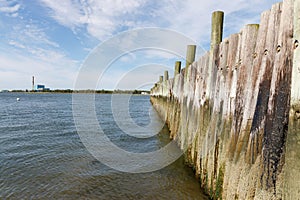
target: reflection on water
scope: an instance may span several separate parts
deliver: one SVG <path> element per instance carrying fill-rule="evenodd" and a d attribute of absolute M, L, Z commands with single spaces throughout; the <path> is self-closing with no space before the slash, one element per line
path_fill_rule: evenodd
<path fill-rule="evenodd" d="M 0 199 L 21 199 L 54 199 L 130 199 L 206 199 L 200 190 L 199 185 L 190 168 L 184 166 L 182 158 L 165 168 L 155 172 L 140 174 L 131 174 L 118 172 L 104 165 L 92 157 L 82 144 L 76 131 L 72 116 L 72 96 L 68 94 L 34 94 L 0 93 L 0 171 Z M 124 149 L 140 152 L 144 152 L 156 150 L 168 143 L 168 131 L 165 127 L 158 135 L 145 139 L 136 139 L 125 135 L 114 122 L 109 109 L 110 95 L 96 95 L 96 102 L 97 116 L 106 133 L 113 142 Z M 130 103 L 130 114 L 138 124 L 143 125 L 150 119 L 148 113 L 151 108 L 148 96 L 132 96 Z M 17 103 L 16 98 L 21 98 Z"/>

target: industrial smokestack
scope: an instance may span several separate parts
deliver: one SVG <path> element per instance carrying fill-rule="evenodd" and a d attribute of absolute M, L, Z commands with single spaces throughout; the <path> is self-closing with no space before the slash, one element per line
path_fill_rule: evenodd
<path fill-rule="evenodd" d="M 34 91 L 35 84 L 34 80 L 34 76 L 32 76 L 32 91 Z"/>

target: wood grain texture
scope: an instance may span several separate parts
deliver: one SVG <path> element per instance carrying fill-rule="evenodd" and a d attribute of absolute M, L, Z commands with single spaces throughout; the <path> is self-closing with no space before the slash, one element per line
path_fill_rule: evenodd
<path fill-rule="evenodd" d="M 184 69 L 172 79 L 156 84 L 151 91 L 151 101 L 162 117 L 167 120 L 171 133 L 171 137 L 177 141 L 181 149 L 187 150 L 185 154 L 186 162 L 193 166 L 203 188 L 215 199 L 221 198 L 226 199 L 295 199 L 299 196 L 300 162 L 300 152 L 299 148 L 300 140 L 299 132 L 300 128 L 300 57 L 299 53 L 300 27 L 300 0 L 284 0 L 283 2 L 274 4 L 271 9 L 262 13 L 260 25 L 252 24 L 247 25 L 238 33 L 231 35 L 220 43 L 214 44 L 210 51 Z M 298 180 L 292 179 L 293 173 Z"/>

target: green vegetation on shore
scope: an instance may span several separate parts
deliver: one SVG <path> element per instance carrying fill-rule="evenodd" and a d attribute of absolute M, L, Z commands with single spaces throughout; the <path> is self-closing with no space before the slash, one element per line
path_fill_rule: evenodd
<path fill-rule="evenodd" d="M 22 90 L 16 90 L 4 91 L 7 92 L 20 92 L 37 93 L 88 93 L 105 94 L 149 94 L 149 91 L 145 90 L 107 90 L 101 89 L 103 90 L 80 90 L 62 89 L 54 89 L 56 90 L 40 91 Z"/>

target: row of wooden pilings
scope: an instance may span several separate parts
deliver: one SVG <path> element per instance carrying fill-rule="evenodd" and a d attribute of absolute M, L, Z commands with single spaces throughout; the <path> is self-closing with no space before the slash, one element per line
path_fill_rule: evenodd
<path fill-rule="evenodd" d="M 222 11 L 216 11 L 212 13 L 211 26 L 211 39 L 210 50 L 211 54 L 213 54 L 214 48 L 216 45 L 221 43 L 222 42 L 223 32 L 224 12 Z M 186 71 L 188 67 L 195 61 L 196 51 L 196 45 L 189 45 L 188 44 L 187 49 L 185 64 Z M 174 77 L 181 72 L 182 63 L 181 61 L 177 61 L 175 62 L 174 73 Z M 164 71 L 164 76 L 159 76 L 159 80 L 158 83 L 169 80 L 169 75 L 168 70 Z M 210 65 L 210 68 L 212 68 L 212 65 Z"/>
<path fill-rule="evenodd" d="M 180 148 L 189 141 L 194 141 L 187 153 L 200 179 L 201 186 L 207 186 L 215 198 L 220 198 L 217 194 L 221 193 L 222 199 L 300 199 L 300 92 L 300 0 L 284 0 L 273 5 L 271 9 L 261 13 L 261 24 L 249 24 L 238 33 L 234 34 L 223 40 L 223 27 L 224 13 L 218 10 L 212 14 L 212 18 L 210 51 L 195 62 L 196 45 L 188 45 L 186 54 L 185 67 L 180 60 L 175 62 L 174 79 L 170 78 L 167 70 L 159 77 L 159 81 L 151 92 L 152 104 L 166 120 L 170 126 L 171 137 L 178 141 Z"/>

